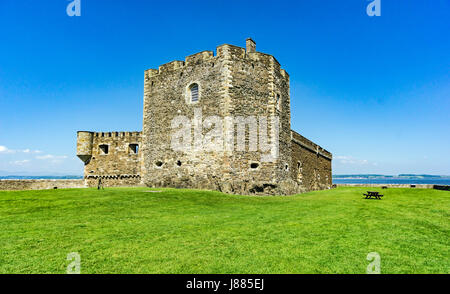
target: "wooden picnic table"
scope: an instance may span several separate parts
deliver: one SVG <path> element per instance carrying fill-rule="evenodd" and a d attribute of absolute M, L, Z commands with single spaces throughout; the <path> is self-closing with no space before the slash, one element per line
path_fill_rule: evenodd
<path fill-rule="evenodd" d="M 381 200 L 381 197 L 385 196 L 381 194 L 378 193 L 380 192 L 372 191 L 367 191 L 367 194 L 363 194 L 365 197 L 365 199 L 371 199 L 373 196 L 376 200 L 377 199 Z"/>

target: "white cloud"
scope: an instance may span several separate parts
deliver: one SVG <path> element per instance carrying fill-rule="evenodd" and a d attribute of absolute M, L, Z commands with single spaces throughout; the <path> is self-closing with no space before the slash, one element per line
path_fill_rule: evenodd
<path fill-rule="evenodd" d="M 55 155 L 48 154 L 44 155 L 36 156 L 36 159 L 43 160 L 48 160 L 50 163 L 55 164 L 62 163 L 65 158 L 66 160 L 67 156 L 65 155 Z"/>
<path fill-rule="evenodd" d="M 33 150 L 29 148 L 23 149 L 10 149 L 4 145 L 0 145 L 0 155 L 10 157 L 10 161 L 3 161 L 3 163 L 8 162 L 10 166 L 14 166 L 23 167 L 25 164 L 27 167 L 33 167 L 33 164 L 38 164 L 34 159 L 45 161 L 45 164 L 40 163 L 39 165 L 46 166 L 50 166 L 55 165 L 62 164 L 68 156 L 62 155 L 42 154 L 41 156 L 42 151 L 38 150 Z M 2 161 L 0 161 L 0 166 L 2 169 L 7 168 L 1 166 Z"/>
<path fill-rule="evenodd" d="M 42 156 L 36 156 L 36 159 L 42 160 L 49 159 L 53 158 L 53 155 L 44 155 Z"/>
<path fill-rule="evenodd" d="M 20 160 L 11 162 L 9 162 L 13 165 L 23 165 L 30 162 L 30 160 Z"/>
<path fill-rule="evenodd" d="M 8 149 L 6 146 L 1 146 L 0 144 L 0 153 L 13 153 L 16 151 Z"/>
<path fill-rule="evenodd" d="M 32 154 L 37 154 L 42 152 L 38 150 L 23 149 L 25 150 L 14 150 L 10 149 L 5 146 L 0 145 L 0 153 L 7 154 L 21 153 Z"/>
<path fill-rule="evenodd" d="M 21 152 L 25 153 L 29 153 L 38 154 L 43 152 L 39 150 L 35 150 L 25 149 L 26 150 L 22 150 Z"/>
<path fill-rule="evenodd" d="M 8 148 L 6 142 L 0 142 L 0 171 L 10 174 L 19 174 L 23 173 L 28 174 L 32 173 L 45 174 L 63 173 L 66 174 L 83 174 L 84 164 L 74 156 L 61 154 L 51 154 L 35 149 L 17 146 L 13 149 Z"/>
<path fill-rule="evenodd" d="M 365 159 L 358 159 L 351 156 L 336 156 L 335 158 L 340 164 L 347 165 L 377 165 L 377 163 L 372 163 Z"/>
<path fill-rule="evenodd" d="M 37 156 L 36 155 L 36 159 L 43 160 L 53 159 L 54 160 L 66 159 L 68 157 L 64 155 L 63 156 L 59 156 L 48 154 L 47 155 Z"/>

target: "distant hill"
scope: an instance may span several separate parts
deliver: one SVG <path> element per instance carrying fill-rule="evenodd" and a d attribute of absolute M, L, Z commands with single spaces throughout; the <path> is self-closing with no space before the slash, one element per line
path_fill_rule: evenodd
<path fill-rule="evenodd" d="M 58 176 L 25 176 L 9 175 L 7 176 L 0 176 L 0 179 L 19 179 L 17 180 L 26 179 L 83 179 L 83 176 L 72 175 Z"/>
<path fill-rule="evenodd" d="M 334 180 L 335 179 L 425 179 L 423 178 L 429 179 L 433 179 L 450 178 L 450 176 L 443 175 L 439 175 L 417 174 L 406 174 L 392 175 L 370 174 L 353 174 L 351 175 L 333 175 Z"/>
<path fill-rule="evenodd" d="M 424 178 L 445 178 L 450 176 L 435 175 L 421 174 L 420 174 L 399 174 L 398 177 L 403 177 Z"/>

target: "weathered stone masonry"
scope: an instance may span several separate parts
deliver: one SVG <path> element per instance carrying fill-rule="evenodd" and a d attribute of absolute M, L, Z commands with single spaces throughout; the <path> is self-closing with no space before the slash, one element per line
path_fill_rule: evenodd
<path fill-rule="evenodd" d="M 100 177 L 104 186 L 133 186 L 141 184 L 141 164 L 142 160 L 139 148 L 141 144 L 141 132 L 113 132 L 99 133 L 80 131 L 77 137 L 77 156 L 85 163 L 84 172 L 84 178 L 87 185 L 91 187 L 97 185 Z"/>
<path fill-rule="evenodd" d="M 291 131 L 292 137 L 291 143 L 292 149 L 292 176 L 294 180 L 296 180 L 299 185 L 304 187 L 307 190 L 320 190 L 329 188 L 332 184 L 331 162 L 332 158 L 332 154 L 322 148 L 294 131 Z"/>
<path fill-rule="evenodd" d="M 104 185 L 118 186 L 143 184 L 154 187 L 176 187 L 218 190 L 229 193 L 248 194 L 292 194 L 312 190 L 331 188 L 331 153 L 291 130 L 290 125 L 290 101 L 289 76 L 274 57 L 257 51 L 254 41 L 248 38 L 246 48 L 225 44 L 217 47 L 216 55 L 211 51 L 205 51 L 186 57 L 185 61 L 175 61 L 162 65 L 157 69 L 145 70 L 143 131 L 131 133 L 114 132 L 108 133 L 78 132 L 77 154 L 85 163 L 85 180 L 89 186 L 96 185 L 99 177 L 105 178 Z M 278 157 L 272 162 L 261 162 L 261 151 L 238 151 L 236 139 L 231 143 L 233 151 L 176 151 L 171 148 L 172 122 L 174 118 L 181 115 L 192 118 L 199 113 L 204 117 L 211 116 L 224 117 L 279 117 Z M 236 137 L 237 127 L 224 126 L 223 132 L 232 132 Z M 131 151 L 130 144 L 139 146 L 138 155 Z M 247 148 L 250 139 L 247 131 L 245 139 Z M 272 132 L 272 127 L 268 125 L 268 133 Z"/>

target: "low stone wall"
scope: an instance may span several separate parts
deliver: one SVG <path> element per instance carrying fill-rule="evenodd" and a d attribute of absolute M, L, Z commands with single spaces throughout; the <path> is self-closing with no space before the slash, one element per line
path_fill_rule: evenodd
<path fill-rule="evenodd" d="M 334 184 L 333 187 L 377 187 L 382 188 L 380 187 L 397 188 L 418 188 L 429 189 L 433 189 L 438 185 L 428 184 Z"/>
<path fill-rule="evenodd" d="M 90 175 L 86 177 L 86 183 L 87 187 L 97 187 L 99 179 L 101 179 L 103 187 L 130 187 L 145 186 L 141 182 L 141 175 L 112 175 L 102 176 Z"/>
<path fill-rule="evenodd" d="M 79 180 L 0 180 L 0 190 L 40 190 L 53 189 L 58 188 L 56 189 L 77 188 L 85 188 L 85 181 L 81 179 Z"/>
<path fill-rule="evenodd" d="M 141 184 L 141 179 L 139 175 L 121 175 L 117 176 L 101 176 L 102 182 L 103 187 L 130 187 L 143 186 L 145 185 Z M 88 176 L 86 180 L 86 183 L 87 187 L 98 187 L 99 177 L 100 176 Z"/>

